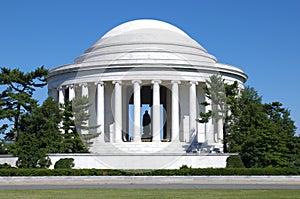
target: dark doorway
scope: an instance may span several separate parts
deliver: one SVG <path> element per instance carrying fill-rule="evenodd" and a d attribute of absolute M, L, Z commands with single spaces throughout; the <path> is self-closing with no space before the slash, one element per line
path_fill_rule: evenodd
<path fill-rule="evenodd" d="M 141 86 L 141 119 L 140 117 L 141 125 L 140 123 L 141 129 L 141 136 L 143 141 L 151 141 L 152 139 L 152 122 L 150 124 L 150 133 L 143 137 L 143 116 L 146 110 L 150 116 L 151 120 L 152 121 L 152 113 L 153 95 L 152 86 L 150 85 L 144 85 L 146 86 Z M 160 119 L 161 131 L 161 138 L 166 140 L 167 136 L 167 115 L 166 113 L 168 112 L 167 108 L 167 88 L 163 86 L 160 86 L 160 107 L 161 105 L 160 113 L 161 121 Z M 131 140 L 131 138 L 133 134 L 133 111 L 134 105 L 133 98 L 134 100 L 134 95 L 132 92 L 132 94 L 129 101 L 128 108 L 128 114 L 129 118 L 128 123 L 128 128 L 129 136 L 128 140 Z"/>

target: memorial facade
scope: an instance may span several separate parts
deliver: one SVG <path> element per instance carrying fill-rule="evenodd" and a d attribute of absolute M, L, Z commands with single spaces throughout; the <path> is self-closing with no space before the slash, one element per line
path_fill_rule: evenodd
<path fill-rule="evenodd" d="M 80 132 L 84 134 L 101 133 L 98 137 L 94 139 L 90 149 L 92 153 L 102 154 L 131 153 L 142 154 L 185 153 L 192 142 L 203 143 L 210 146 L 222 149 L 223 134 L 222 129 L 222 121 L 216 121 L 212 119 L 206 124 L 198 123 L 199 113 L 209 111 L 211 106 L 202 107 L 201 102 L 209 100 L 204 93 L 205 82 L 213 75 L 221 75 L 227 83 L 238 82 L 240 89 L 248 77 L 242 70 L 234 66 L 220 63 L 199 44 L 184 32 L 178 28 L 168 23 L 155 20 L 143 19 L 127 22 L 116 27 L 109 31 L 90 47 L 71 64 L 61 66 L 51 69 L 48 78 L 48 88 L 49 94 L 60 103 L 82 96 L 87 96 L 92 104 L 88 111 L 90 115 L 88 125 L 92 126 L 101 125 L 96 129 Z"/>

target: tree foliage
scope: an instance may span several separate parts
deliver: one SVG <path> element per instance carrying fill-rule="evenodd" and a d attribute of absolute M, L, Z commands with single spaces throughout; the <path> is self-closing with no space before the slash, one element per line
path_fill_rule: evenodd
<path fill-rule="evenodd" d="M 291 167 L 299 165 L 300 161 L 299 156 L 299 137 L 295 136 L 296 128 L 293 121 L 290 117 L 290 111 L 282 106 L 281 102 L 262 103 L 262 98 L 252 87 L 247 87 L 240 93 L 236 82 L 230 85 L 225 83 L 221 76 L 212 75 L 206 83 L 205 91 L 206 97 L 210 99 L 211 104 L 205 101 L 201 104 L 205 106 L 211 105 L 212 110 L 204 113 L 200 113 L 201 118 L 198 122 L 207 123 L 211 118 L 217 121 L 221 119 L 223 122 L 223 136 L 224 152 L 240 153 L 241 158 L 246 167 Z"/>
<path fill-rule="evenodd" d="M 229 152 L 240 152 L 242 146 L 252 133 L 256 129 L 261 126 L 266 118 L 263 108 L 262 103 L 262 99 L 253 88 L 247 87 L 241 92 L 241 96 L 238 98 L 237 109 L 239 110 L 237 114 L 233 117 L 230 125 L 229 126 L 229 133 L 228 138 Z"/>
<path fill-rule="evenodd" d="M 239 114 L 235 116 L 231 124 L 229 125 L 230 131 L 228 139 L 229 141 L 229 152 L 240 152 L 240 155 L 246 167 L 290 167 L 294 166 L 297 158 L 296 155 L 296 150 L 295 133 L 296 127 L 290 117 L 290 111 L 282 107 L 282 104 L 278 102 L 273 102 L 269 104 L 263 104 L 262 99 L 254 89 L 247 86 L 242 93 L 238 104 L 240 112 Z"/>
<path fill-rule="evenodd" d="M 201 103 L 202 105 L 206 106 L 210 105 L 213 108 L 207 112 L 201 112 L 200 115 L 201 118 L 199 122 L 202 123 L 206 123 L 208 122 L 210 118 L 214 118 L 217 120 L 223 119 L 225 112 L 226 97 L 224 85 L 224 81 L 223 81 L 221 76 L 213 75 L 212 75 L 209 80 L 206 81 L 206 86 L 204 87 L 204 91 L 207 98 L 211 100 L 211 103 L 205 101 Z"/>
<path fill-rule="evenodd" d="M 19 141 L 15 145 L 15 155 L 18 157 L 17 166 L 21 168 L 46 168 L 50 166 L 51 162 L 47 155 L 49 153 L 61 152 L 62 141 L 62 137 L 58 127 L 59 122 L 61 121 L 61 117 L 59 111 L 57 103 L 51 98 L 47 98 L 41 107 L 35 107 L 31 113 L 27 113 L 21 117 L 19 131 Z"/>
<path fill-rule="evenodd" d="M 11 152 L 18 157 L 17 166 L 24 168 L 46 168 L 50 166 L 51 162 L 47 155 L 50 153 L 75 153 L 88 152 L 87 148 L 82 141 L 77 133 L 77 129 L 84 129 L 97 128 L 87 126 L 87 121 L 90 117 L 87 111 L 91 105 L 87 97 L 78 98 L 73 101 L 68 101 L 59 108 L 58 103 L 51 98 L 46 99 L 40 107 L 37 102 L 33 97 L 34 92 L 36 88 L 40 88 L 46 85 L 46 76 L 48 72 L 43 66 L 31 72 L 25 73 L 17 69 L 1 68 L 0 79 L 1 92 L 0 95 L 0 120 L 6 121 L 0 128 L 0 133 L 6 135 L 6 140 L 1 140 L 0 152 L 5 153 L 9 152 L 7 145 L 10 145 Z M 12 140 L 16 142 L 6 142 Z"/>
<path fill-rule="evenodd" d="M 223 144 L 224 152 L 227 152 L 227 127 L 232 118 L 238 111 L 236 104 L 237 104 L 237 99 L 239 91 L 238 88 L 238 84 L 236 81 L 232 84 L 226 84 L 222 76 L 216 75 L 212 75 L 206 82 L 206 86 L 204 87 L 204 91 L 207 98 L 210 99 L 211 103 L 205 101 L 200 104 L 206 106 L 210 106 L 213 108 L 207 112 L 200 112 L 200 119 L 198 122 L 202 123 L 206 123 L 212 118 L 216 121 L 222 120 L 223 128 L 222 127 L 223 133 Z"/>
<path fill-rule="evenodd" d="M 49 167 L 51 163 L 48 157 L 48 153 L 77 153 L 88 152 L 88 150 L 83 143 L 76 130 L 74 120 L 74 115 L 72 111 L 72 102 L 67 100 L 62 109 L 58 107 L 58 103 L 50 97 L 43 102 L 42 106 L 34 108 L 31 113 L 27 113 L 23 115 L 20 121 L 19 134 L 19 141 L 15 143 L 14 154 L 18 157 L 17 166 L 23 168 L 45 168 Z M 63 126 L 59 128 L 62 120 Z"/>
<path fill-rule="evenodd" d="M 92 129 L 99 127 L 100 126 L 89 126 L 87 121 L 89 120 L 90 116 L 90 115 L 88 112 L 89 108 L 92 104 L 87 96 L 81 96 L 83 97 L 78 97 L 73 100 L 72 101 L 72 113 L 73 111 L 75 125 L 79 133 L 80 132 L 83 130 L 87 130 Z"/>
<path fill-rule="evenodd" d="M 32 109 L 37 106 L 37 100 L 33 99 L 33 94 L 36 88 L 41 88 L 47 84 L 45 78 L 49 71 L 43 67 L 39 67 L 33 71 L 26 73 L 23 72 L 18 69 L 1 68 L 0 79 L 0 83 L 2 92 L 0 94 L 0 107 L 1 105 L 0 119 L 6 119 L 13 123 L 13 126 L 7 134 L 7 139 L 17 141 L 18 139 L 19 122 L 21 118 L 21 116 L 27 112 L 31 112 Z M 8 124 L 1 126 L 2 133 L 8 128 Z"/>
<path fill-rule="evenodd" d="M 62 114 L 62 124 L 61 129 L 63 133 L 62 134 L 64 143 L 60 152 L 63 153 L 77 153 L 88 152 L 87 148 L 82 141 L 80 137 L 78 131 L 78 127 L 80 131 L 86 124 L 86 120 L 90 119 L 88 114 L 85 110 L 89 107 L 89 102 L 85 100 L 87 99 L 88 100 L 85 96 L 83 100 L 82 98 L 77 98 L 72 101 L 66 100 L 65 103 L 60 105 L 61 106 Z M 84 104 L 80 103 L 82 102 L 86 102 Z"/>

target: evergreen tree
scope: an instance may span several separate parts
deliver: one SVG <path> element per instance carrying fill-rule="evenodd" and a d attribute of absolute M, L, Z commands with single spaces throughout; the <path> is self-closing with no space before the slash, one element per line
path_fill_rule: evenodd
<path fill-rule="evenodd" d="M 88 121 L 90 117 L 90 115 L 88 112 L 89 108 L 92 104 L 89 100 L 87 96 L 82 96 L 84 97 L 79 97 L 75 98 L 72 102 L 72 106 L 71 108 L 74 116 L 74 120 L 76 128 L 77 128 L 78 132 L 80 132 L 83 130 L 87 130 L 99 127 L 97 126 L 88 126 Z"/>
<path fill-rule="evenodd" d="M 7 140 L 13 140 L 17 141 L 18 139 L 19 122 L 22 115 L 27 112 L 31 112 L 33 108 L 37 107 L 37 102 L 32 96 L 36 88 L 40 88 L 46 85 L 46 81 L 45 77 L 48 73 L 48 70 L 44 69 L 44 67 L 41 67 L 31 72 L 25 73 L 16 68 L 12 70 L 7 68 L 1 68 L 0 77 L 0 84 L 2 88 L 2 92 L 0 94 L 0 103 L 1 109 L 0 116 L 0 120 L 7 119 L 14 124 L 10 131 L 6 134 Z M 6 130 L 8 126 L 1 126 L 2 131 Z"/>
<path fill-rule="evenodd" d="M 300 139 L 299 134 L 298 136 L 294 138 L 295 148 L 295 153 L 292 159 L 293 165 L 296 167 L 300 168 Z"/>
<path fill-rule="evenodd" d="M 227 127 L 228 123 L 232 120 L 233 115 L 234 115 L 239 111 L 236 107 L 238 94 L 239 92 L 238 88 L 238 84 L 236 81 L 231 85 L 224 82 L 221 76 L 216 75 L 212 75 L 209 80 L 206 81 L 206 86 L 204 87 L 204 91 L 207 98 L 211 100 L 211 104 L 206 101 L 202 102 L 201 105 L 206 106 L 211 105 L 213 109 L 206 112 L 200 112 L 200 117 L 201 119 L 197 122 L 203 123 L 207 123 L 210 118 L 215 119 L 216 123 L 217 122 L 222 119 L 223 131 L 223 144 L 224 152 L 227 152 Z"/>
<path fill-rule="evenodd" d="M 86 120 L 88 120 L 89 116 L 86 111 L 89 107 L 89 103 L 90 102 L 86 103 L 87 97 L 82 97 L 85 99 L 79 98 L 75 99 L 72 101 L 67 100 L 65 103 L 61 105 L 62 107 L 62 126 L 61 128 L 63 132 L 62 134 L 63 140 L 62 148 L 60 152 L 63 153 L 79 153 L 88 152 L 87 148 L 82 141 L 77 130 L 77 128 L 78 128 L 82 129 L 83 127 L 82 126 L 86 124 Z M 82 102 L 86 102 L 84 104 L 80 103 Z M 77 112 L 73 111 L 75 110 L 79 112 Z"/>
<path fill-rule="evenodd" d="M 14 150 L 14 155 L 18 157 L 17 166 L 21 168 L 45 168 L 49 167 L 51 163 L 48 154 L 51 153 L 75 153 L 88 152 L 88 150 L 81 140 L 79 135 L 76 130 L 75 123 L 74 114 L 72 110 L 72 101 L 66 101 L 62 108 L 64 109 L 59 108 L 58 104 L 50 97 L 43 102 L 42 106 L 33 108 L 32 112 L 22 115 L 19 125 L 19 141 L 15 143 Z M 59 130 L 61 120 L 63 125 Z"/>
<path fill-rule="evenodd" d="M 290 118 L 290 111 L 282 107 L 282 104 L 278 102 L 274 102 L 269 104 L 264 104 L 261 102 L 261 98 L 253 88 L 246 87 L 242 93 L 238 103 L 240 112 L 229 126 L 230 131 L 228 139 L 229 141 L 229 152 L 239 152 L 245 166 L 248 167 L 290 167 L 294 166 L 297 159 L 296 155 L 297 153 L 295 138 L 294 134 L 296 129 L 293 122 Z"/>
<path fill-rule="evenodd" d="M 235 109 L 239 110 L 236 111 L 228 128 L 229 133 L 227 139 L 229 147 L 228 151 L 233 153 L 241 151 L 242 146 L 249 137 L 255 130 L 263 125 L 266 118 L 262 104 L 262 99 L 254 89 L 247 86 L 242 92 L 241 90 L 241 95 L 238 99 Z"/>
<path fill-rule="evenodd" d="M 14 155 L 18 156 L 17 166 L 23 168 L 46 168 L 50 166 L 51 162 L 47 154 L 52 153 L 60 152 L 62 143 L 63 142 L 60 131 L 58 129 L 58 125 L 61 120 L 61 118 L 57 104 L 58 103 L 51 98 L 47 98 L 41 107 L 37 107 L 33 108 L 32 112 L 22 115 L 20 122 L 19 131 L 19 141 L 15 145 Z"/>

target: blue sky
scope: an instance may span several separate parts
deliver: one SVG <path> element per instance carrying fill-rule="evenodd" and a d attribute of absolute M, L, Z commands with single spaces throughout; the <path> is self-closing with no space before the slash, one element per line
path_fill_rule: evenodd
<path fill-rule="evenodd" d="M 296 121 L 296 125 L 300 128 L 300 66 L 299 62 L 300 52 L 300 0 L 225 0 L 187 0 L 183 1 L 167 0 L 136 1 L 132 0 L 125 1 L 73 0 L 54 0 L 48 1 L 34 0 L 1 0 L 0 5 L 0 67 L 20 68 L 25 71 L 30 71 L 42 65 L 49 69 L 53 67 L 70 63 L 79 55 L 110 29 L 124 22 L 141 18 L 148 18 L 166 21 L 180 28 L 203 46 L 211 54 L 215 55 L 220 63 L 227 63 L 242 68 L 247 74 L 249 78 L 246 84 L 255 88 L 263 98 L 264 102 L 280 101 L 291 110 L 292 119 Z M 37 93 L 37 97 L 41 100 L 45 99 L 47 95 L 46 89 Z"/>

